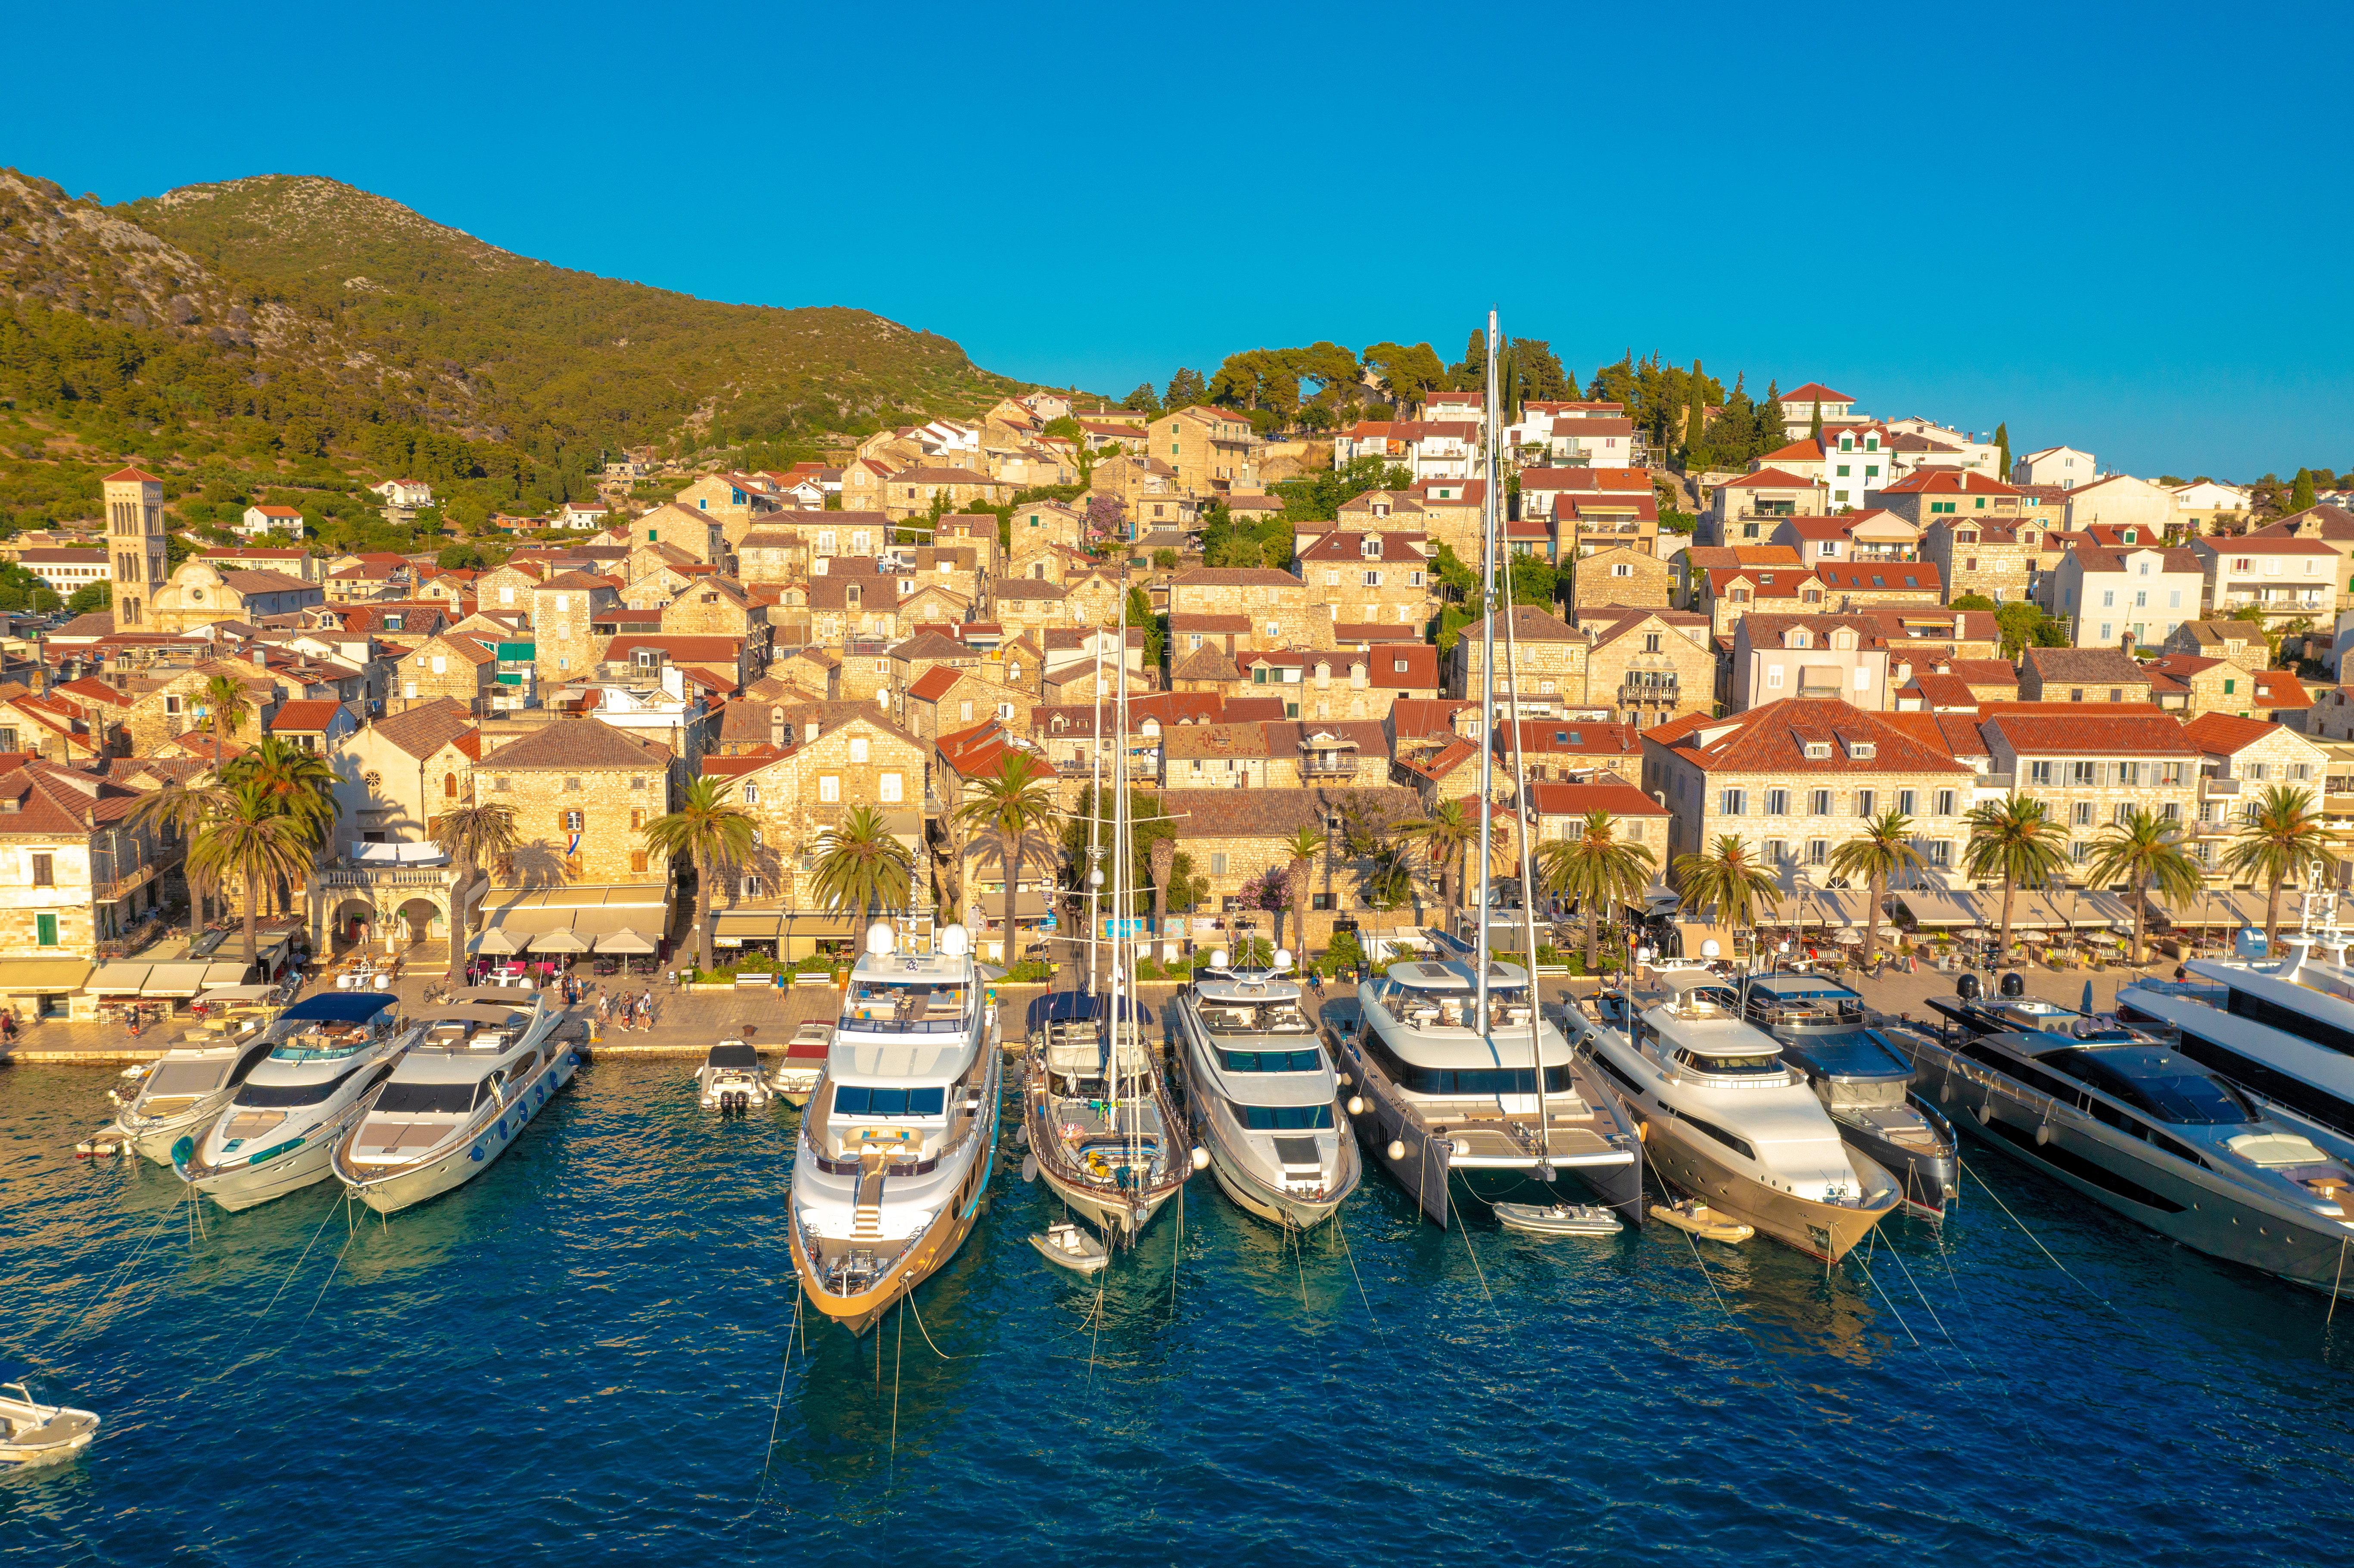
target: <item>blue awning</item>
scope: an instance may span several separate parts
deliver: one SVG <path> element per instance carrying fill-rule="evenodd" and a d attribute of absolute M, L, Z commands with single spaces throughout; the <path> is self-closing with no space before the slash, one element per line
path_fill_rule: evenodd
<path fill-rule="evenodd" d="M 1048 1022 L 1090 1022 L 1103 1017 L 1106 1011 L 1101 998 L 1088 992 L 1066 991 L 1053 992 L 1033 999 L 1026 1012 L 1026 1027 L 1033 1030 Z M 1130 1000 L 1123 999 L 1121 1014 L 1123 1018 L 1146 1016 Z"/>
<path fill-rule="evenodd" d="M 365 1022 L 381 1012 L 398 1006 L 398 999 L 388 994 L 339 992 L 323 992 L 294 1004 L 280 1015 L 279 1022 Z"/>

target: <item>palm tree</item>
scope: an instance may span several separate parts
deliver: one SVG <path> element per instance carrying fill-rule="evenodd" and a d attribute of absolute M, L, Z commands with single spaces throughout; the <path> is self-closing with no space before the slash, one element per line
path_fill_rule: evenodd
<path fill-rule="evenodd" d="M 1967 813 L 1970 836 L 1964 854 L 1965 874 L 1981 882 L 1999 875 L 2004 892 L 1998 963 L 2007 960 L 2010 948 L 2015 891 L 2020 885 L 2041 885 L 2052 880 L 2066 861 L 2062 830 L 2051 817 L 2043 800 L 2012 794 L 1999 801 L 1988 801 Z"/>
<path fill-rule="evenodd" d="M 304 874 L 313 860 L 294 819 L 285 815 L 262 784 L 249 782 L 234 787 L 221 810 L 206 821 L 189 852 L 190 867 L 217 885 L 233 876 L 241 882 L 244 895 L 243 954 L 249 967 L 257 961 L 256 907 L 260 888 L 282 878 L 291 880 Z"/>
<path fill-rule="evenodd" d="M 325 756 L 292 746 L 278 736 L 266 737 L 223 769 L 224 779 L 231 786 L 251 781 L 263 787 L 282 814 L 293 819 L 313 850 L 324 847 L 340 813 L 340 804 L 334 794 L 335 776 Z"/>
<path fill-rule="evenodd" d="M 2302 877 L 2307 871 L 2338 860 L 2322 815 L 2315 810 L 2310 789 L 2272 784 L 2250 809 L 2221 863 L 2231 874 L 2261 879 L 2267 887 L 2266 952 L 2275 952 L 2281 894 L 2285 884 Z"/>
<path fill-rule="evenodd" d="M 975 794 L 955 812 L 959 820 L 996 836 L 1004 874 L 1002 961 L 1010 967 L 1016 959 L 1015 916 L 1018 882 L 1023 858 L 1032 838 L 1062 813 L 1053 800 L 1051 768 L 1029 755 L 1009 749 L 1000 758 L 996 769 L 978 776 L 970 783 Z"/>
<path fill-rule="evenodd" d="M 233 675 L 222 672 L 212 676 L 203 690 L 202 700 L 208 711 L 216 746 L 215 763 L 217 768 L 226 760 L 226 740 L 239 729 L 251 712 L 251 705 L 244 687 Z"/>
<path fill-rule="evenodd" d="M 888 912 L 905 907 L 909 898 L 913 853 L 890 832 L 883 814 L 873 807 L 854 807 L 844 822 L 822 832 L 816 843 L 818 857 L 811 889 L 826 906 L 851 910 L 862 923 L 871 910 Z"/>
<path fill-rule="evenodd" d="M 1409 847 L 1393 838 L 1376 841 L 1366 858 L 1367 863 L 1361 879 L 1361 895 L 1368 907 L 1378 913 L 1390 913 L 1406 905 L 1413 897 L 1415 858 Z M 1369 949 L 1364 956 L 1370 965 L 1374 956 Z"/>
<path fill-rule="evenodd" d="M 1306 961 L 1305 927 L 1309 876 L 1317 857 L 1324 851 L 1324 839 L 1311 828 L 1303 826 L 1283 842 L 1282 848 L 1288 858 L 1286 873 L 1288 900 L 1293 916 L 1295 943 L 1299 950 L 1299 960 L 1304 969 Z M 1280 914 L 1278 910 L 1277 943 L 1280 947 L 1282 939 Z"/>
<path fill-rule="evenodd" d="M 1579 834 L 1574 838 L 1546 841 L 1538 851 L 1539 874 L 1545 889 L 1557 896 L 1567 895 L 1580 902 L 1586 914 L 1585 966 L 1589 974 L 1596 969 L 1601 911 L 1609 904 L 1638 895 L 1648 885 L 1657 860 L 1649 847 L 1617 838 L 1615 821 L 1607 810 L 1596 810 L 1585 814 Z"/>
<path fill-rule="evenodd" d="M 1448 930 L 1452 936 L 1460 894 L 1458 865 L 1463 863 L 1478 836 L 1478 828 L 1460 800 L 1443 800 L 1426 819 L 1398 824 L 1395 831 L 1401 837 L 1419 846 L 1434 868 L 1439 885 L 1442 904 L 1448 912 Z"/>
<path fill-rule="evenodd" d="M 227 807 L 229 793 L 208 775 L 196 775 L 187 781 L 167 780 L 158 789 L 146 794 L 133 808 L 127 820 L 132 825 L 191 847 L 205 823 Z M 184 853 L 184 876 L 189 890 L 188 939 L 192 948 L 204 920 L 207 880 Z"/>
<path fill-rule="evenodd" d="M 1832 873 L 1851 884 L 1862 879 L 1869 886 L 1866 938 L 1861 962 L 1868 967 L 1874 961 L 1882 906 L 1889 881 L 1900 871 L 1920 869 L 1924 861 L 1909 842 L 1914 826 L 1906 815 L 1893 810 L 1865 821 L 1860 833 L 1833 848 L 1829 863 Z"/>
<path fill-rule="evenodd" d="M 1769 913 L 1780 901 L 1778 885 L 1739 834 L 1720 834 L 1710 851 L 1688 853 L 1676 858 L 1672 867 L 1681 887 L 1681 904 L 1689 910 L 1716 906 L 1716 923 L 1729 930 L 1754 926 L 1761 901 Z"/>
<path fill-rule="evenodd" d="M 2180 825 L 2144 807 L 2133 807 L 2122 821 L 2110 825 L 2094 841 L 2084 873 L 2091 885 L 2127 884 L 2136 890 L 2134 965 L 2145 961 L 2143 948 L 2149 895 L 2153 890 L 2178 906 L 2198 893 L 2203 885 L 2200 868 L 2185 848 Z"/>
<path fill-rule="evenodd" d="M 711 885 L 721 869 L 734 866 L 748 856 L 754 845 L 754 824 L 750 816 L 726 798 L 733 782 L 705 775 L 695 779 L 687 788 L 680 809 L 650 821 L 642 832 L 646 847 L 673 863 L 691 863 L 696 875 L 695 949 L 697 970 L 708 968 Z"/>
<path fill-rule="evenodd" d="M 1164 833 L 1150 842 L 1148 853 L 1153 888 L 1154 933 L 1157 940 L 1165 928 L 1169 886 L 1173 874 L 1176 848 L 1174 837 Z"/>
<path fill-rule="evenodd" d="M 460 872 L 450 924 L 448 979 L 454 988 L 464 974 L 466 933 L 471 927 L 473 885 L 485 861 L 495 863 L 512 855 L 520 844 L 514 809 L 505 803 L 461 804 L 432 819 L 429 827 L 434 841 L 452 856 Z"/>

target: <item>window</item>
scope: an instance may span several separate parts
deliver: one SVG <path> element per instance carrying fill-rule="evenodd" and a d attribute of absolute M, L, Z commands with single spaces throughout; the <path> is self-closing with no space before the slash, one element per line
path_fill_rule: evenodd
<path fill-rule="evenodd" d="M 1770 816 L 1783 816 L 1788 813 L 1788 790 L 1782 789 L 1770 789 L 1766 793 L 1765 812 Z"/>
<path fill-rule="evenodd" d="M 631 869 L 633 873 L 643 874 L 648 870 L 648 852 L 642 849 L 631 852 L 630 860 Z"/>
<path fill-rule="evenodd" d="M 2071 823 L 2079 826 L 2090 825 L 2093 821 L 2094 806 L 2092 802 L 2080 800 L 2073 803 L 2071 807 Z"/>
<path fill-rule="evenodd" d="M 1917 811 L 1917 791 L 1909 789 L 1898 790 L 1896 795 L 1897 804 L 1896 809 L 1900 814 L 1909 817 L 1915 815 Z"/>
<path fill-rule="evenodd" d="M 579 833 L 585 832 L 585 812 L 576 810 L 561 812 L 562 830 L 568 833 Z"/>
<path fill-rule="evenodd" d="M 1818 838 L 1808 841 L 1807 853 L 1807 864 L 1819 867 L 1828 863 L 1829 840 Z"/>
<path fill-rule="evenodd" d="M 882 773 L 878 778 L 878 797 L 881 801 L 886 803 L 897 803 L 903 800 L 903 776 L 898 771 Z"/>
<path fill-rule="evenodd" d="M 40 913 L 36 915 L 37 947 L 54 947 L 58 945 L 58 916 L 53 913 Z"/>
<path fill-rule="evenodd" d="M 2054 764 L 2051 759 L 2031 761 L 2029 765 L 2030 784 L 2048 786 L 2053 782 Z"/>
<path fill-rule="evenodd" d="M 38 887 L 55 886 L 53 854 L 37 852 L 30 856 L 32 885 Z"/>
<path fill-rule="evenodd" d="M 459 785 L 454 772 L 445 773 L 443 783 L 445 799 L 456 799 L 459 793 Z"/>
<path fill-rule="evenodd" d="M 493 792 L 505 792 L 511 789 L 511 779 L 505 776 L 494 776 L 493 782 Z"/>
<path fill-rule="evenodd" d="M 2083 788 L 2097 787 L 2099 780 L 2099 768 L 2097 763 L 2087 760 L 2075 760 L 2069 763 L 2069 782 L 2072 786 Z"/>
<path fill-rule="evenodd" d="M 853 736 L 849 743 L 850 760 L 854 763 L 864 763 L 869 760 L 869 742 L 866 736 Z"/>
<path fill-rule="evenodd" d="M 1829 816 L 1832 812 L 1832 791 L 1828 789 L 1817 789 L 1810 792 L 1810 813 L 1819 816 Z"/>
<path fill-rule="evenodd" d="M 1226 874 L 1228 855 L 1223 852 L 1214 852 L 1210 857 L 1210 873 L 1214 875 L 1221 875 Z"/>
<path fill-rule="evenodd" d="M 1951 867 L 1953 844 L 1949 842 L 1940 840 L 1928 842 L 1925 847 L 1925 859 L 1927 865 L 1934 869 L 1944 869 Z"/>
<path fill-rule="evenodd" d="M 1762 849 L 1763 858 L 1767 864 L 1778 866 L 1789 863 L 1790 856 L 1787 842 L 1778 839 L 1767 839 L 1763 842 Z"/>
<path fill-rule="evenodd" d="M 1739 789 L 1726 789 L 1721 791 L 1720 814 L 1729 816 L 1740 816 L 1745 814 L 1745 790 Z"/>
<path fill-rule="evenodd" d="M 1949 789 L 1935 791 L 1934 814 L 1940 816 L 1950 816 L 1956 813 L 1956 792 Z"/>
<path fill-rule="evenodd" d="M 1854 689 L 1859 692 L 1869 691 L 1871 683 L 1871 671 L 1868 666 L 1859 665 L 1854 669 Z"/>
<path fill-rule="evenodd" d="M 1855 814 L 1860 818 L 1869 818 L 1875 814 L 1876 790 L 1862 788 L 1855 792 Z"/>
<path fill-rule="evenodd" d="M 2069 845 L 2069 853 L 2072 863 L 2080 865 L 2084 864 L 2089 860 L 2092 846 L 2089 842 L 2079 840 L 2071 842 Z"/>
<path fill-rule="evenodd" d="M 822 775 L 819 780 L 819 799 L 822 803 L 837 803 L 840 799 L 840 778 L 833 775 Z"/>
<path fill-rule="evenodd" d="M 563 788 L 566 792 L 579 792 L 582 789 L 582 780 L 577 777 L 567 777 L 563 782 Z"/>
<path fill-rule="evenodd" d="M 1783 667 L 1778 664 L 1767 666 L 1766 673 L 1766 685 L 1768 690 L 1780 690 L 1783 685 Z"/>

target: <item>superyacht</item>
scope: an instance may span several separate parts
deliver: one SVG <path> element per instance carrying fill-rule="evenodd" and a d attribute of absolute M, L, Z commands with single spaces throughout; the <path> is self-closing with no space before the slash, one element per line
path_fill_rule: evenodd
<path fill-rule="evenodd" d="M 2188 1054 L 2145 1032 L 2077 1015 L 2070 1027 L 1983 1031 L 1953 1021 L 1935 1036 L 1893 1033 L 1939 1093 L 1987 1142 L 2104 1206 L 2186 1246 L 2324 1291 L 2341 1288 L 2340 1269 L 2354 1232 L 2354 1140 L 2273 1116 Z"/>
<path fill-rule="evenodd" d="M 1291 956 L 1278 948 L 1271 970 L 1228 970 L 1223 949 L 1172 1004 L 1194 1128 L 1210 1157 L 1210 1170 L 1220 1187 L 1243 1209 L 1289 1228 L 1308 1229 L 1331 1216 L 1361 1180 L 1358 1147 L 1339 1111 L 1340 1087 L 1335 1070 L 1301 1005 L 1301 987 L 1283 975 Z"/>
<path fill-rule="evenodd" d="M 350 1196 L 387 1215 L 457 1187 L 489 1167 L 575 1074 L 580 1055 L 556 1036 L 560 1012 L 547 1003 L 551 992 L 486 986 L 459 991 L 451 1003 L 420 1014 L 422 1032 L 335 1149 L 332 1168 Z"/>
<path fill-rule="evenodd" d="M 998 1129 L 1002 1058 L 990 1033 L 984 991 L 963 926 L 941 927 L 933 953 L 899 953 L 892 926 L 878 921 L 866 932 L 865 951 L 854 967 L 822 1072 L 801 1118 L 790 1181 L 790 1250 L 801 1289 L 817 1310 L 858 1335 L 953 1256 L 972 1226 L 993 1165 Z"/>
<path fill-rule="evenodd" d="M 1837 1262 L 1902 1203 L 1898 1183 L 1875 1161 L 1853 1150 L 1804 1076 L 1783 1060 L 1783 1044 L 1720 1004 L 1727 997 L 1716 976 L 1704 969 L 1660 971 L 1670 1000 L 1634 1014 L 1625 1032 L 1587 1023 L 1585 1044 L 1643 1127 L 1646 1153 L 1659 1178 L 1725 1214 L 1816 1258 Z"/>
<path fill-rule="evenodd" d="M 172 1152 L 181 1178 L 226 1210 L 243 1210 L 330 1178 L 334 1145 L 365 1110 L 366 1101 L 423 1031 L 398 1025 L 396 998 L 384 993 L 329 991 L 297 1003 L 280 1015 L 269 1034 L 272 1047 L 210 1126 L 182 1138 Z"/>
<path fill-rule="evenodd" d="M 1939 1221 L 1957 1192 L 1956 1144 L 1951 1125 L 1931 1102 L 1914 1091 L 1914 1068 L 1886 1034 L 1865 1024 L 1861 996 L 1844 985 L 1824 977 L 1779 971 L 1744 978 L 1737 991 L 1742 1016 L 1782 1043 L 1784 1057 L 1803 1073 L 1850 1147 L 1896 1178 L 1907 1213 Z"/>

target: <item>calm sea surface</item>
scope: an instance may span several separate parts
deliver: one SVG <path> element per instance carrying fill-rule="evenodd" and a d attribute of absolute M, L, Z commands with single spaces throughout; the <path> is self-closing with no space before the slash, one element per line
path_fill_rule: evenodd
<path fill-rule="evenodd" d="M 1730 1563 L 2345 1563 L 2354 1546 L 2354 1301 L 2326 1328 L 2327 1301 L 2169 1246 L 1971 1144 L 1967 1157 L 2035 1240 L 1972 1181 L 1946 1230 L 1890 1221 L 1870 1260 L 1831 1273 L 1773 1245 L 1697 1245 L 1662 1226 L 1611 1245 L 1431 1228 L 1375 1173 L 1329 1231 L 1293 1249 L 1198 1179 L 1180 1229 L 1168 1212 L 1097 1287 L 1050 1268 L 1024 1244 L 1052 1203 L 1002 1160 L 986 1214 L 955 1263 L 864 1341 L 812 1321 L 787 1363 L 794 1297 L 784 1225 L 792 1113 L 722 1124 L 695 1107 L 687 1062 L 594 1064 L 506 1157 L 463 1190 L 385 1223 L 323 1187 L 238 1215 L 189 1210 L 173 1176 L 148 1162 L 76 1161 L 70 1144 L 101 1121 L 106 1075 L 62 1066 L 0 1070 L 0 1351 L 106 1419 L 98 1444 L 78 1465 L 0 1478 L 0 1552 L 48 1563 L 500 1564 L 584 1552 L 610 1561 L 1493 1563 L 1665 1552 Z"/>

